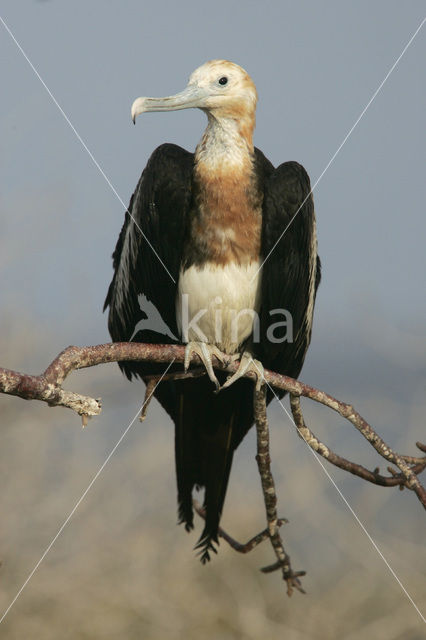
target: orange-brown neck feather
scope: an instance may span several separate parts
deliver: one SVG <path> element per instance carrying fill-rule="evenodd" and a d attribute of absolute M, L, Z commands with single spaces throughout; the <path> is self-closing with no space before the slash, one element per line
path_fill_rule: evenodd
<path fill-rule="evenodd" d="M 196 166 L 194 175 L 195 201 L 196 206 L 191 220 L 190 231 L 192 248 L 197 254 L 197 263 L 212 261 L 223 265 L 233 261 L 239 264 L 248 264 L 258 259 L 260 253 L 262 197 L 258 189 L 252 163 L 248 165 L 226 170 L 208 170 L 207 166 L 202 164 Z"/>

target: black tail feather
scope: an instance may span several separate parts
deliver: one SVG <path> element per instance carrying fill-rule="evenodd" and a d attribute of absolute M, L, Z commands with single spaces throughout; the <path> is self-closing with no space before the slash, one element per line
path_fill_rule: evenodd
<path fill-rule="evenodd" d="M 246 392 L 248 386 L 236 384 L 218 394 L 214 394 L 211 382 L 206 377 L 195 380 L 186 380 L 179 383 L 175 424 L 175 443 L 179 522 L 184 523 L 187 531 L 193 528 L 193 516 L 192 493 L 194 486 L 205 487 L 204 506 L 206 513 L 205 527 L 196 545 L 202 564 L 210 560 L 210 552 L 217 553 L 218 530 L 232 464 L 234 449 L 251 425 L 251 387 L 249 396 Z M 247 403 L 249 411 L 241 410 Z"/>
<path fill-rule="evenodd" d="M 197 555 L 200 559 L 201 563 L 204 564 L 210 560 L 210 552 L 217 554 L 217 550 L 213 543 L 219 544 L 218 536 L 211 535 L 207 529 L 207 526 L 205 526 L 201 535 L 197 543 L 194 548 L 195 550 L 199 550 Z"/>
<path fill-rule="evenodd" d="M 187 420 L 188 409 L 184 412 L 184 395 L 179 396 L 179 405 L 177 420 L 175 426 L 175 454 L 178 495 L 178 524 L 184 523 L 187 532 L 193 529 L 193 518 L 192 491 L 195 480 L 195 473 L 192 453 L 191 438 L 196 435 L 192 428 L 185 428 L 185 424 Z"/>

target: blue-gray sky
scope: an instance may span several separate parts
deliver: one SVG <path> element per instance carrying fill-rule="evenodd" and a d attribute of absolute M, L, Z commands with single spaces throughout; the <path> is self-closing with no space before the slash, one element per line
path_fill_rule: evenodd
<path fill-rule="evenodd" d="M 128 0 L 124 2 L 2 0 L 0 14 L 126 205 L 152 150 L 166 140 L 193 150 L 205 125 L 205 115 L 196 110 L 142 115 L 133 127 L 129 108 L 137 95 L 167 95 L 183 89 L 192 70 L 210 58 L 227 58 L 240 64 L 253 76 L 259 95 L 255 143 L 275 165 L 290 159 L 301 162 L 315 182 L 424 18 L 423 1 L 324 2 L 185 1 L 181 2 Z M 392 440 L 408 447 L 424 433 L 426 337 L 425 258 L 425 163 L 424 140 L 426 31 L 423 27 L 315 189 L 320 254 L 323 265 L 323 279 L 318 295 L 312 345 L 301 378 L 346 400 L 360 401 L 360 409 Z M 2 234 L 0 257 L 0 296 L 2 336 L 1 365 L 33 371 L 41 368 L 67 344 L 94 344 L 109 340 L 102 305 L 112 273 L 111 256 L 124 217 L 123 208 L 4 27 L 0 23 L 1 94 L 0 107 L 0 211 Z M 111 368 L 107 390 L 97 389 L 98 394 L 114 399 L 113 388 L 121 389 L 136 407 L 141 393 Z M 134 408 L 126 404 L 116 416 L 118 425 L 127 422 Z M 9 345 L 25 332 L 25 358 Z M 404 441 L 405 430 L 415 435 Z"/>

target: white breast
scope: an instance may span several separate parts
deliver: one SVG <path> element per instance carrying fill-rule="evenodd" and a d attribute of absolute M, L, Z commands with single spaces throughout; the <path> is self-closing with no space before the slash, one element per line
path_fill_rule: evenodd
<path fill-rule="evenodd" d="M 258 331 L 258 317 L 257 313 L 259 309 L 261 273 L 257 273 L 260 264 L 257 260 L 248 265 L 239 265 L 232 262 L 222 267 L 210 262 L 201 267 L 192 266 L 180 273 L 176 306 L 177 325 L 183 342 L 198 341 L 216 345 L 220 350 L 230 354 L 237 352 L 240 346 L 250 335 L 253 331 Z"/>

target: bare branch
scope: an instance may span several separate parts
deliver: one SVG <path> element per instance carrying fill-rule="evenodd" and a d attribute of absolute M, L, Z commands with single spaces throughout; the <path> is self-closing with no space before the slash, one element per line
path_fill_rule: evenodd
<path fill-rule="evenodd" d="M 298 430 L 310 446 L 333 464 L 368 481 L 384 486 L 404 486 L 414 491 L 422 504 L 426 509 L 426 491 L 416 476 L 426 467 L 426 456 L 417 458 L 412 456 L 400 455 L 394 452 L 351 405 L 340 401 L 326 393 L 289 377 L 269 371 L 265 371 L 265 381 L 273 387 L 290 393 L 293 414 Z M 94 346 L 84 347 L 70 346 L 59 354 L 44 372 L 38 376 L 23 374 L 10 370 L 0 368 L 0 392 L 18 396 L 25 399 L 36 399 L 46 402 L 51 406 L 65 406 L 78 413 L 87 422 L 87 416 L 98 415 L 101 411 L 101 400 L 61 389 L 63 382 L 72 371 L 105 363 L 121 361 L 131 361 L 169 363 L 174 359 L 178 365 L 184 362 L 184 346 L 131 343 L 108 343 Z M 390 477 L 381 476 L 377 470 L 370 471 L 335 454 L 315 437 L 305 424 L 301 413 L 299 396 L 307 397 L 332 409 L 351 423 L 387 462 L 397 466 L 400 473 L 392 471 Z M 193 377 L 205 374 L 198 357 L 194 353 L 190 364 L 199 366 L 185 373 L 176 369 L 176 364 L 167 375 L 167 379 Z M 238 362 L 233 362 L 225 356 L 225 366 L 214 357 L 214 367 L 234 374 L 238 367 Z M 426 445 L 417 442 L 418 449 L 426 454 Z M 245 375 L 255 381 L 257 376 L 249 371 Z M 147 380 L 156 378 L 150 375 Z"/>
<path fill-rule="evenodd" d="M 254 413 L 257 435 L 257 451 L 256 460 L 258 464 L 266 511 L 268 531 L 272 546 L 277 557 L 277 562 L 273 565 L 263 568 L 263 572 L 268 573 L 278 569 L 282 570 L 283 578 L 287 584 L 287 595 L 291 596 L 294 588 L 305 594 L 298 576 L 305 575 L 305 571 L 293 573 L 290 561 L 290 557 L 285 550 L 279 530 L 277 511 L 277 499 L 274 480 L 272 474 L 269 441 L 269 432 L 266 408 L 266 386 L 264 383 L 259 390 L 254 387 Z"/>
<path fill-rule="evenodd" d="M 0 392 L 11 395 L 15 395 L 28 400 L 35 399 L 47 402 L 51 406 L 64 406 L 69 408 L 76 412 L 81 416 L 91 416 L 101 414 L 101 403 L 100 399 L 96 399 L 72 392 L 63 390 L 60 384 L 53 381 L 51 382 L 42 374 L 38 376 L 33 376 L 16 372 L 6 369 L 0 368 Z"/>
<path fill-rule="evenodd" d="M 221 527 L 219 527 L 218 532 L 219 537 L 223 538 L 231 547 L 231 548 L 240 553 L 244 554 L 248 553 L 262 542 L 270 537 L 269 530 L 268 528 L 253 537 L 245 543 L 240 543 L 232 537 Z M 205 520 L 206 514 L 205 509 L 194 498 L 193 502 L 193 506 L 198 515 Z M 277 521 L 277 526 L 279 527 L 288 522 L 286 518 L 279 518 Z"/>
<path fill-rule="evenodd" d="M 350 461 L 336 454 L 328 447 L 321 442 L 306 425 L 301 409 L 299 396 L 291 395 L 290 400 L 291 408 L 296 427 L 300 435 L 311 448 L 323 457 L 336 466 L 375 484 L 383 486 L 392 486 L 399 485 L 401 488 L 406 486 L 414 490 L 418 496 L 422 504 L 426 507 L 426 494 L 416 475 L 422 472 L 426 466 L 426 457 L 422 458 L 417 458 L 409 456 L 400 456 L 388 449 L 390 456 L 384 455 L 378 450 L 384 457 L 393 459 L 402 472 L 398 474 L 393 468 L 388 468 L 391 476 L 383 476 L 379 474 L 379 469 L 377 468 L 372 472 L 361 465 Z"/>

